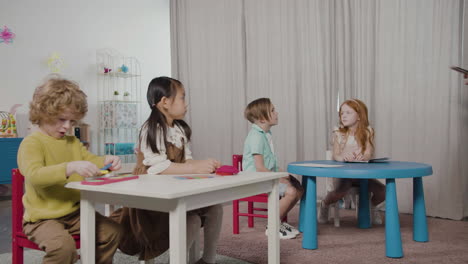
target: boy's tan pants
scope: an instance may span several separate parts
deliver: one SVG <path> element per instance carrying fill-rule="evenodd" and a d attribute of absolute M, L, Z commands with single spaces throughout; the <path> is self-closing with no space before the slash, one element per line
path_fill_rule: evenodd
<path fill-rule="evenodd" d="M 59 264 L 74 263 L 77 259 L 77 249 L 72 235 L 80 235 L 80 210 L 76 211 L 63 217 L 55 219 L 43 220 L 34 223 L 28 222 L 23 222 L 23 230 L 30 240 L 38 244 L 40 248 L 46 252 L 46 254 L 43 259 L 43 263 L 50 263 Z M 106 217 L 96 212 L 96 263 L 112 263 L 113 256 L 119 244 L 121 233 L 121 228 L 119 224 Z"/>

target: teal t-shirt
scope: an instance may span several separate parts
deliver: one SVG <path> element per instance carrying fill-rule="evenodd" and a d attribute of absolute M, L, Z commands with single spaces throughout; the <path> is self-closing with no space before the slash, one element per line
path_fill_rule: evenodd
<path fill-rule="evenodd" d="M 253 124 L 251 129 L 245 140 L 244 146 L 242 166 L 244 171 L 256 171 L 253 155 L 258 154 L 263 155 L 264 163 L 266 169 L 273 171 L 278 171 L 277 161 L 277 157 L 273 152 L 271 148 L 267 137 L 267 133 L 271 135 L 270 131 L 266 132 L 257 125 Z"/>

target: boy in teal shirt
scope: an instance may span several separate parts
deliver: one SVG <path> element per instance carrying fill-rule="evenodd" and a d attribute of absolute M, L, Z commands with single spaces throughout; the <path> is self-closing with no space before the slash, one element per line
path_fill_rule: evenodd
<path fill-rule="evenodd" d="M 243 160 L 242 165 L 244 171 L 275 172 L 279 170 L 272 140 L 270 128 L 278 123 L 278 114 L 275 110 L 274 106 L 268 98 L 260 98 L 249 103 L 245 110 L 245 118 L 252 123 L 252 127 L 245 141 L 244 145 Z M 303 188 L 297 179 L 290 175 L 289 177 L 280 178 L 279 190 L 280 196 L 280 220 L 284 219 L 287 214 L 301 198 L 303 193 Z M 289 239 L 294 238 L 300 233 L 297 229 L 283 221 L 280 226 L 279 233 L 281 239 Z"/>

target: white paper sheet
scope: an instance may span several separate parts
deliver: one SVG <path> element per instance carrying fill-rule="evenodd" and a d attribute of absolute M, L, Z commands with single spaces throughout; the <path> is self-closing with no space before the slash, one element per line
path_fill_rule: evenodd
<path fill-rule="evenodd" d="M 334 167 L 341 167 L 345 165 L 331 164 L 326 164 L 310 163 L 302 163 L 300 164 L 295 164 L 295 166 L 299 166 L 312 167 L 321 167 L 325 168 Z"/>
<path fill-rule="evenodd" d="M 352 163 L 383 163 L 391 161 L 389 157 L 382 157 L 384 158 L 379 158 L 371 159 L 367 161 L 347 161 L 345 162 Z"/>

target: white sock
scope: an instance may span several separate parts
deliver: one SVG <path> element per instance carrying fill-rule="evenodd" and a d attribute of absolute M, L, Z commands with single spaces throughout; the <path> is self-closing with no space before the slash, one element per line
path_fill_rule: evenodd
<path fill-rule="evenodd" d="M 195 240 L 196 236 L 200 236 L 201 222 L 200 216 L 196 214 L 188 213 L 187 216 L 187 245 L 186 243 L 188 253 Z"/>

